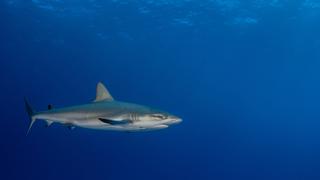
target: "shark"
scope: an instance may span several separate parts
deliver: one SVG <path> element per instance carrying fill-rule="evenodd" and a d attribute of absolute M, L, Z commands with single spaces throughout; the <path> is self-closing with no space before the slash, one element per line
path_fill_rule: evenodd
<path fill-rule="evenodd" d="M 32 127 L 36 120 L 43 120 L 47 123 L 47 127 L 54 123 L 59 123 L 64 125 L 71 129 L 77 127 L 101 130 L 120 131 L 129 132 L 150 131 L 164 129 L 172 125 L 182 122 L 182 119 L 170 113 L 143 105 L 133 103 L 118 101 L 113 98 L 104 84 L 99 82 L 96 88 L 96 99 L 91 103 L 60 108 L 53 108 L 52 105 L 48 105 L 48 110 L 35 112 L 29 103 L 25 98 L 25 107 L 30 120 L 29 127 L 27 131 L 27 135 L 29 134 Z"/>

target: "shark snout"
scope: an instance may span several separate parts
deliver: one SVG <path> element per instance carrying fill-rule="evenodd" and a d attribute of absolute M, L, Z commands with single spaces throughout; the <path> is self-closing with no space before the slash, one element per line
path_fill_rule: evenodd
<path fill-rule="evenodd" d="M 171 124 L 177 124 L 182 122 L 182 119 L 176 116 L 171 115 L 171 116 L 168 117 L 169 121 L 167 124 L 173 125 Z"/>

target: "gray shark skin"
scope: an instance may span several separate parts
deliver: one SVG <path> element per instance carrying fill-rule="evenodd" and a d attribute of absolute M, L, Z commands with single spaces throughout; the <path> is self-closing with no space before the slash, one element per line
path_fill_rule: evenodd
<path fill-rule="evenodd" d="M 173 115 L 166 112 L 141 105 L 114 100 L 109 92 L 100 81 L 97 86 L 96 98 L 94 102 L 87 104 L 62 108 L 52 109 L 50 104 L 47 111 L 34 112 L 29 103 L 25 99 L 26 110 L 30 118 L 30 123 L 27 135 L 30 131 L 32 126 L 36 120 L 45 120 L 48 127 L 53 123 L 60 123 L 67 126 L 72 129 L 75 127 L 90 128 L 90 129 L 107 130 L 131 132 L 142 131 L 149 131 L 163 129 L 171 125 L 179 123 L 182 121 L 179 117 Z"/>

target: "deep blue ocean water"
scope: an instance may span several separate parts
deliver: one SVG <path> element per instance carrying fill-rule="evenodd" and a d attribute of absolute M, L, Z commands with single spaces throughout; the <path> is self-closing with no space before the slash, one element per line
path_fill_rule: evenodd
<path fill-rule="evenodd" d="M 164 0 L 1 0 L 0 5 L 0 81 L 1 85 L 0 180 L 12 179 L 37 180 L 88 179 L 101 180 L 142 179 L 239 180 L 274 180 L 278 179 L 303 180 L 320 180 L 320 2 L 316 0 Z M 35 110 L 45 110 L 48 104 L 60 107 L 90 102 L 95 98 L 95 85 L 100 81 L 105 83 L 115 99 L 148 105 L 166 110 L 183 118 L 181 124 L 160 131 L 137 133 L 127 133 L 92 130 L 77 128 L 72 131 L 61 125 L 56 124 L 46 129 L 44 122 L 36 122 L 29 136 L 25 136 L 29 120 L 24 109 L 23 97 L 27 97 Z"/>

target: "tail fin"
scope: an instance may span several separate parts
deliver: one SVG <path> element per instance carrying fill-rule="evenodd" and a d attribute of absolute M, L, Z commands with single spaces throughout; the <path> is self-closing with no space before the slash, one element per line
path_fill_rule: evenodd
<path fill-rule="evenodd" d="M 34 112 L 31 106 L 28 102 L 26 98 L 24 99 L 25 103 L 25 108 L 27 112 L 30 119 L 30 122 L 29 127 L 27 132 L 27 136 L 28 135 L 32 127 L 32 126 L 34 123 L 36 119 L 33 117 L 34 113 Z"/>

